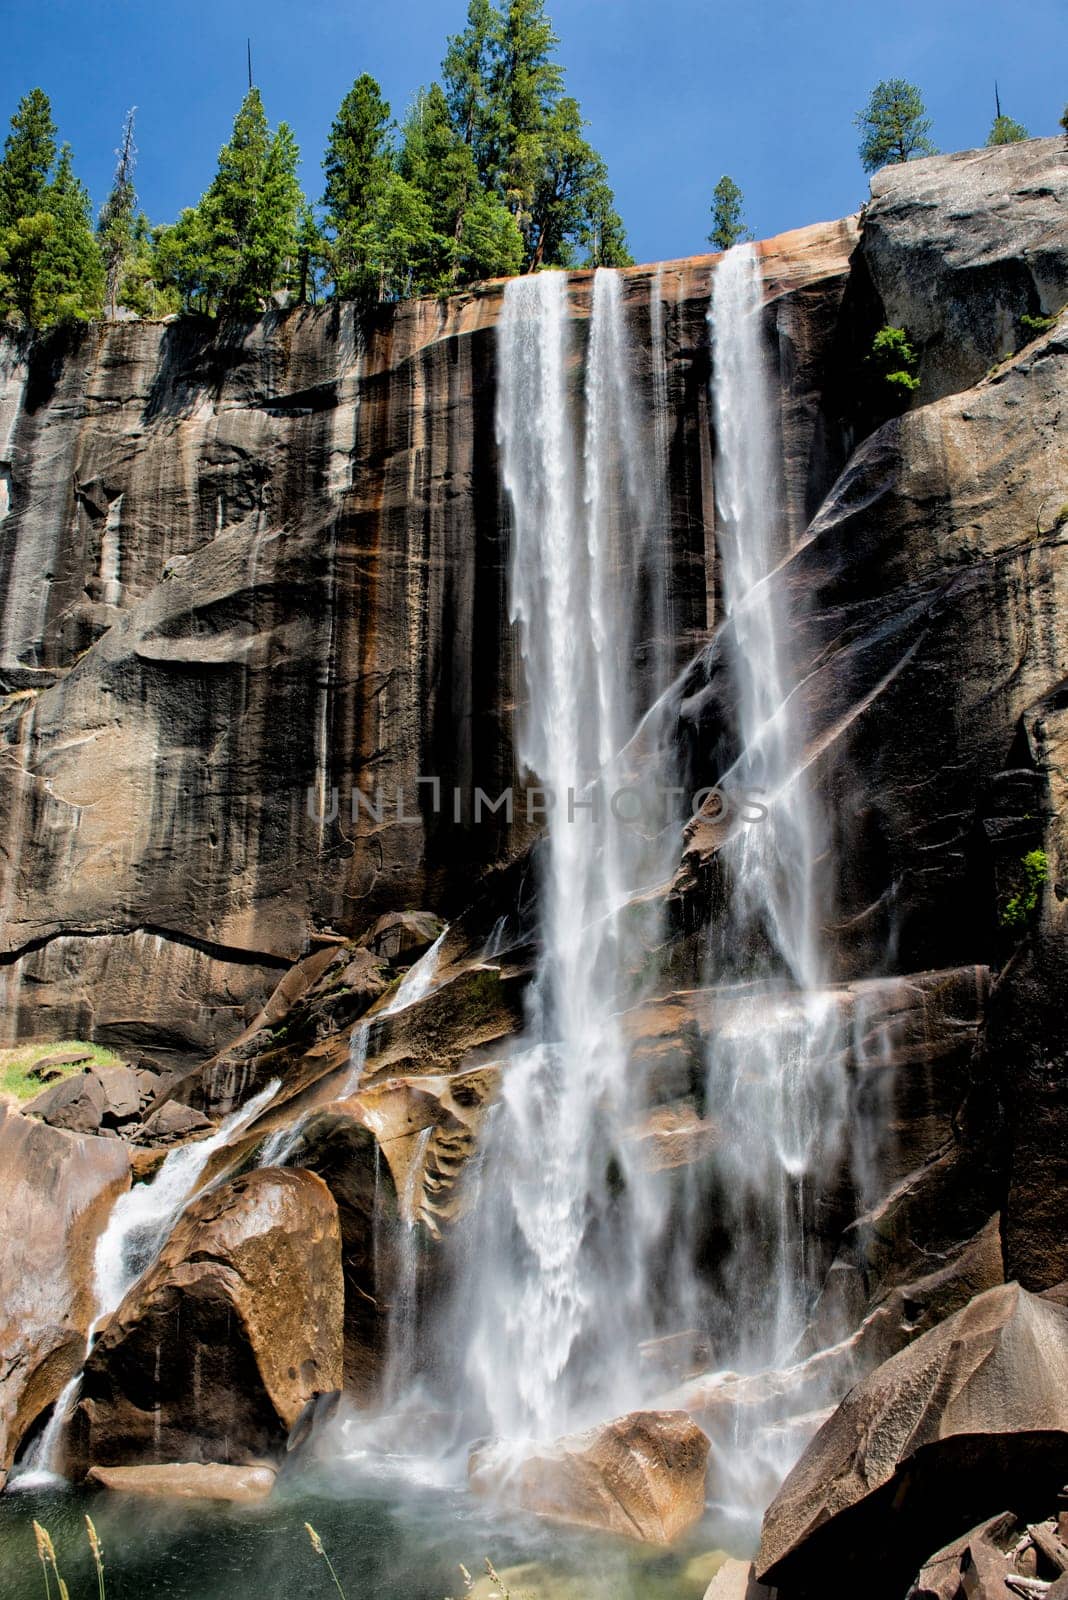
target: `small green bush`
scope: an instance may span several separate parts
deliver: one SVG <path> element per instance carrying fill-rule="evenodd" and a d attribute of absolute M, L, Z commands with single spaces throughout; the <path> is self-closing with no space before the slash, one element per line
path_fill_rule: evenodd
<path fill-rule="evenodd" d="M 1035 316 L 1025 313 L 1020 318 L 1021 325 L 1029 340 L 1034 338 L 1052 329 L 1057 321 L 1056 316 L 1047 316 L 1041 315 Z"/>
<path fill-rule="evenodd" d="M 1040 889 L 1048 879 L 1049 871 L 1047 854 L 1044 850 L 1036 849 L 1025 855 L 1021 860 L 1022 876 L 1022 885 L 1006 902 L 1001 914 L 1001 925 L 1007 929 L 1022 929 L 1030 923 L 1037 908 Z"/>
<path fill-rule="evenodd" d="M 888 325 L 876 331 L 868 361 L 869 370 L 879 384 L 885 386 L 901 401 L 907 401 L 908 397 L 920 387 L 920 381 L 916 374 L 918 356 L 906 330 Z"/>

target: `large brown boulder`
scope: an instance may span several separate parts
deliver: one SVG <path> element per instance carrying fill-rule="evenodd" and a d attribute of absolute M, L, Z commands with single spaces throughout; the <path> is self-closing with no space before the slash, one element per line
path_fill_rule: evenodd
<path fill-rule="evenodd" d="M 1014 1283 L 991 1289 L 885 1363 L 848 1394 L 790 1473 L 765 1516 L 756 1575 L 789 1597 L 825 1594 L 826 1574 L 833 1571 L 847 1593 L 853 1584 L 867 1596 L 900 1596 L 928 1553 L 975 1524 L 976 1518 L 1009 1509 L 1026 1516 L 1050 1502 L 1068 1474 L 1068 1312 L 1056 1303 L 1031 1295 Z"/>
<path fill-rule="evenodd" d="M 707 1436 L 683 1412 L 636 1412 L 511 1460 L 497 1444 L 475 1451 L 470 1462 L 470 1482 L 476 1491 L 557 1521 L 600 1529 L 654 1544 L 669 1544 L 700 1518 L 705 1507 L 705 1477 L 709 1448 Z"/>
<path fill-rule="evenodd" d="M 257 1463 L 277 1452 L 304 1405 L 317 1393 L 338 1388 L 342 1378 L 343 1297 L 338 1209 L 325 1184 L 311 1172 L 262 1168 L 199 1197 L 184 1213 L 153 1266 L 131 1290 L 97 1342 L 86 1368 L 81 1401 L 72 1424 L 72 1449 L 77 1463 L 107 1466 L 157 1462 Z"/>
<path fill-rule="evenodd" d="M 0 1487 L 24 1433 L 58 1395 L 83 1362 L 87 1331 L 94 1317 L 93 1251 L 114 1200 L 129 1186 L 129 1158 L 120 1141 L 76 1136 L 0 1107 L 0 1353 Z"/>

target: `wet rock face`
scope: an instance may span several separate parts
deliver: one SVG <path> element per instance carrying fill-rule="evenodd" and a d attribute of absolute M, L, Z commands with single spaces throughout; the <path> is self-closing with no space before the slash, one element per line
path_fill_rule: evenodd
<path fill-rule="evenodd" d="M 131 1290 L 98 1339 L 86 1369 L 82 1397 L 71 1425 L 71 1453 L 81 1467 L 170 1462 L 257 1463 L 277 1453 L 305 1404 L 316 1394 L 342 1384 L 343 1302 L 340 1231 L 337 1208 L 325 1184 L 310 1172 L 263 1168 L 207 1194 L 188 1207 L 153 1266 Z"/>
<path fill-rule="evenodd" d="M 508 527 L 496 461 L 494 360 L 501 285 L 471 295 L 390 307 L 359 324 L 350 305 L 273 314 L 250 324 L 123 324 L 55 335 L 31 349 L 4 344 L 0 370 L 0 461 L 6 462 L 0 536 L 0 819 L 14 847 L 0 865 L 0 954 L 24 953 L 0 978 L 20 1032 L 92 1037 L 193 1064 L 241 1034 L 318 928 L 358 936 L 383 914 L 418 905 L 452 915 L 469 900 L 480 870 L 521 850 L 531 833 L 525 819 L 471 815 L 474 786 L 495 797 L 513 778 L 514 643 L 506 614 Z M 655 554 L 673 598 L 668 656 L 681 666 L 715 620 L 706 320 L 711 261 L 704 257 L 624 274 L 625 311 L 639 355 L 634 376 L 642 406 L 664 405 L 667 496 Z M 820 497 L 845 455 L 820 406 L 827 361 L 822 336 L 842 295 L 855 231 L 835 223 L 766 244 L 770 313 L 791 353 L 791 459 L 806 462 L 818 432 L 820 467 L 806 472 L 805 495 Z M 592 275 L 575 273 L 570 283 L 576 348 L 584 341 Z M 651 656 L 649 618 L 643 621 L 640 661 Z"/>
<path fill-rule="evenodd" d="M 44 1412 L 82 1365 L 87 1331 L 93 1319 L 93 1252 L 112 1204 L 129 1185 L 129 1160 L 122 1143 L 59 1131 L 0 1106 L 0 1206 L 4 1218 L 0 1236 L 0 1350 L 4 1355 L 0 1380 L 0 1487 L 27 1428 Z"/>

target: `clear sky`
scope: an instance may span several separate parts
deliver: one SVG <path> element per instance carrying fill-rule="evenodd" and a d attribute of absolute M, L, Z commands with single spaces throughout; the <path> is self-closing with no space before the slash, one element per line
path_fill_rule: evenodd
<path fill-rule="evenodd" d="M 915 81 L 925 94 L 939 148 L 953 151 L 986 142 L 997 77 L 1004 110 L 1037 134 L 1054 134 L 1068 94 L 1068 0 L 645 0 L 549 0 L 569 85 L 582 104 L 592 140 L 605 157 L 636 259 L 668 258 L 705 249 L 711 186 L 726 171 L 743 187 L 750 224 L 759 237 L 854 210 L 868 193 L 851 118 L 877 79 L 899 75 Z M 206 188 L 246 83 L 245 39 L 252 35 L 254 72 L 272 122 L 288 119 L 302 148 L 304 188 L 317 199 L 325 134 L 343 94 L 361 71 L 378 77 L 399 118 L 416 88 L 436 76 L 446 35 L 464 24 L 465 0 L 261 0 L 183 0 L 0 0 L 0 52 L 4 121 L 25 91 L 38 84 L 51 96 L 61 136 L 73 144 L 77 170 L 99 205 L 107 192 L 124 111 L 137 104 L 138 193 L 153 222 L 170 220 Z"/>

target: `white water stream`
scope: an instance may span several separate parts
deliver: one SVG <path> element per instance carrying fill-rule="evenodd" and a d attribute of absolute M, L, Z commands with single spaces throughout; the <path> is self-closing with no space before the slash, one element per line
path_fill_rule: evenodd
<path fill-rule="evenodd" d="M 610 803 L 620 781 L 616 760 L 636 723 L 633 668 L 639 571 L 658 491 L 648 476 L 651 431 L 637 407 L 620 275 L 597 272 L 582 390 L 572 392 L 572 326 L 567 275 L 550 271 L 508 283 L 499 335 L 498 433 L 504 485 L 512 511 L 511 619 L 518 626 L 525 702 L 516 730 L 517 764 L 554 795 L 541 864 L 541 954 L 528 1002 L 528 1027 L 509 1062 L 489 1131 L 482 1175 L 481 1228 L 463 1297 L 474 1313 L 466 1333 L 468 1382 L 473 1402 L 497 1437 L 549 1438 L 580 1420 L 618 1410 L 634 1391 L 638 1344 L 647 1316 L 644 1291 L 647 1244 L 663 1223 L 657 1197 L 626 1134 L 639 1114 L 621 1022 L 627 967 L 639 948 L 637 916 L 627 914 L 630 898 L 654 879 L 657 853 L 642 830 L 627 824 L 628 805 Z"/>
<path fill-rule="evenodd" d="M 91 1352 L 97 1333 L 119 1307 L 128 1292 L 154 1262 L 199 1183 L 200 1178 L 212 1157 L 254 1121 L 276 1095 L 281 1082 L 274 1080 L 223 1121 L 210 1137 L 182 1145 L 169 1153 L 152 1180 L 134 1185 L 117 1199 L 94 1252 L 94 1317 L 88 1332 L 86 1356 Z M 66 1386 L 57 1399 L 46 1427 L 34 1442 L 9 1484 L 12 1489 L 30 1489 L 62 1479 L 63 1437 L 82 1383 L 81 1371 Z"/>

